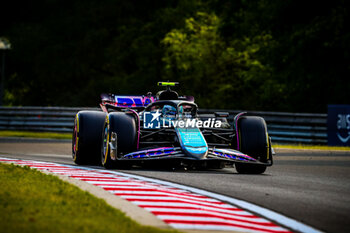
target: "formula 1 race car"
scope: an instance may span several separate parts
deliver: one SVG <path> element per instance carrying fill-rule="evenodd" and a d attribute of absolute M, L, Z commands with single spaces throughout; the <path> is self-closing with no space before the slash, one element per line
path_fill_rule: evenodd
<path fill-rule="evenodd" d="M 223 112 L 216 112 L 211 115 L 198 115 L 198 108 L 192 96 L 179 96 L 177 92 L 171 90 L 171 86 L 177 86 L 177 82 L 159 82 L 158 85 L 167 87 L 153 96 L 151 92 L 144 96 L 122 96 L 111 94 L 101 94 L 101 111 L 81 111 L 76 114 L 73 135 L 72 149 L 73 159 L 76 164 L 85 164 L 102 165 L 107 168 L 125 168 L 131 165 L 145 165 L 150 164 L 158 166 L 165 164 L 174 167 L 180 166 L 194 168 L 222 168 L 228 165 L 234 165 L 238 173 L 260 174 L 265 172 L 267 166 L 272 166 L 272 158 L 271 141 L 268 135 L 265 121 L 262 117 L 248 116 L 243 112 L 234 116 L 233 124 L 229 124 L 228 118 L 230 114 Z"/>

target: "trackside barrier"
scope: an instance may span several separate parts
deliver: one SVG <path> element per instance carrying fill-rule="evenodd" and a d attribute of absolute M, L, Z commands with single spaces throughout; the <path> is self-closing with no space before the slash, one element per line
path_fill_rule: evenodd
<path fill-rule="evenodd" d="M 248 111 L 247 115 L 261 116 L 266 120 L 269 134 L 273 142 L 284 143 L 327 144 L 327 114 L 294 113 L 278 112 L 264 112 Z M 76 113 L 81 110 L 100 110 L 99 108 L 51 107 L 0 107 L 0 130 L 14 130 L 52 132 L 71 132 L 74 124 L 74 118 Z M 233 116 L 241 111 L 233 110 L 211 109 L 200 109 L 198 114 L 209 116 L 214 116 L 213 112 L 230 112 L 229 121 L 233 122 Z"/>

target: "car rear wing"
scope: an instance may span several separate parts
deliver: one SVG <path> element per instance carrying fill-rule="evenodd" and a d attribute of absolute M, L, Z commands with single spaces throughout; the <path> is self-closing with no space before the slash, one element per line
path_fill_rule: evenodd
<path fill-rule="evenodd" d="M 101 104 L 103 105 L 107 105 L 112 106 L 116 108 L 136 108 L 140 109 L 144 108 L 151 103 L 157 101 L 157 100 L 156 96 L 150 94 L 148 95 L 123 95 L 107 94 L 103 93 L 102 95 L 101 93 Z M 183 100 L 191 102 L 194 102 L 194 97 L 192 96 L 179 96 L 178 100 Z"/>
<path fill-rule="evenodd" d="M 142 108 L 146 107 L 146 106 L 151 103 L 156 101 L 155 96 L 150 95 L 146 96 L 141 96 L 123 95 L 105 94 L 101 94 L 101 99 L 102 105 L 111 105 L 115 107 L 126 108 Z"/>

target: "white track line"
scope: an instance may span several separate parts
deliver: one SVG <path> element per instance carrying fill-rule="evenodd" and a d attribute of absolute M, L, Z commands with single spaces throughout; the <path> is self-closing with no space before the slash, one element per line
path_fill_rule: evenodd
<path fill-rule="evenodd" d="M 200 225 L 191 224 L 177 223 L 171 223 L 169 225 L 175 228 L 182 229 L 186 229 L 205 230 L 209 230 L 215 231 L 219 230 L 226 231 L 235 231 L 239 232 L 256 233 L 266 233 L 266 231 L 262 231 L 254 230 L 247 229 L 243 227 L 224 226 L 222 226 L 212 225 L 208 224 L 204 226 Z"/>

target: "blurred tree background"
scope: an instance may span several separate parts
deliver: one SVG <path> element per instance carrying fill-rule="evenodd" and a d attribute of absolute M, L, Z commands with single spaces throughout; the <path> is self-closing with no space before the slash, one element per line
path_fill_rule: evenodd
<path fill-rule="evenodd" d="M 349 104 L 350 90 L 350 37 L 349 10 L 345 0 L 324 1 L 274 0 L 258 0 L 254 1 L 240 0 L 165 0 L 49 0 L 15 1 L 2 2 L 0 18 L 0 35 L 10 40 L 13 49 L 7 53 L 5 93 L 5 105 L 70 106 L 96 106 L 99 101 L 99 94 L 105 92 L 121 94 L 145 94 L 149 91 L 157 92 L 156 82 L 162 80 L 180 81 L 179 94 L 193 95 L 201 108 L 216 108 L 305 112 L 326 112 L 328 104 Z"/>

